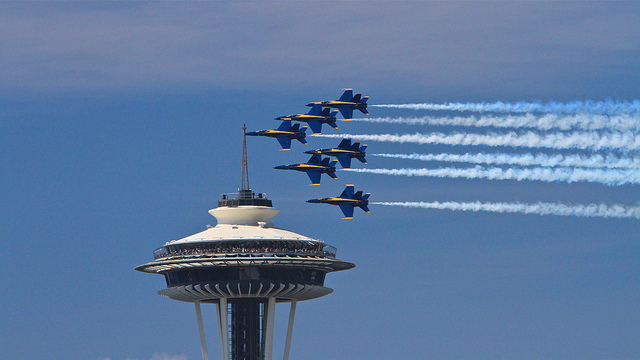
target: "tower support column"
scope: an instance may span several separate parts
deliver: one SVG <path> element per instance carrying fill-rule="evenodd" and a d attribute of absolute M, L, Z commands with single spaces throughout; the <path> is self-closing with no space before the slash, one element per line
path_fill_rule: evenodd
<path fill-rule="evenodd" d="M 202 352 L 203 360 L 209 360 L 204 329 L 201 310 L 201 306 L 199 301 L 195 301 L 195 307 L 200 338 Z"/>
<path fill-rule="evenodd" d="M 275 315 L 275 311 L 276 297 L 269 297 L 268 299 L 266 315 L 267 319 L 267 325 L 265 335 L 265 360 L 273 360 L 273 347 L 274 331 Z"/>
<path fill-rule="evenodd" d="M 283 359 L 284 360 L 288 360 L 290 351 L 292 337 L 294 321 L 297 302 L 298 301 L 292 300 L 291 303 L 287 333 L 284 352 Z"/>

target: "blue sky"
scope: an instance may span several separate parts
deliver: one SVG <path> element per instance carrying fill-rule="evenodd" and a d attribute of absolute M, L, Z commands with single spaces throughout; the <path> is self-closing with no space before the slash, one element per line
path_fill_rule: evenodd
<path fill-rule="evenodd" d="M 370 96 L 372 104 L 434 102 L 621 100 L 640 100 L 640 26 L 637 21 L 640 5 L 631 2 L 1 2 L 0 11 L 0 221 L 5 252 L 1 280 L 0 354 L 10 359 L 167 360 L 199 359 L 200 353 L 193 305 L 168 300 L 154 293 L 165 285 L 163 278 L 133 271 L 135 266 L 152 260 L 152 250 L 169 241 L 204 230 L 220 193 L 235 192 L 240 184 L 241 124 L 253 130 L 277 127 L 274 117 L 308 110 L 304 103 L 337 98 L 345 86 Z M 327 297 L 299 304 L 291 358 L 318 359 L 639 359 L 640 307 L 638 220 L 463 212 L 372 206 L 371 214 L 356 213 L 353 221 L 342 221 L 338 208 L 304 203 L 308 199 L 338 194 L 348 182 L 373 194 L 371 201 L 550 202 L 636 205 L 639 185 L 607 186 L 601 184 L 407 177 L 338 172 L 338 180 L 324 178 L 320 187 L 309 187 L 305 174 L 273 170 L 272 166 L 307 161 L 304 150 L 337 145 L 334 139 L 309 138 L 309 145 L 294 144 L 291 152 L 280 152 L 275 140 L 251 138 L 248 143 L 251 188 L 269 194 L 281 212 L 274 224 L 335 245 L 340 259 L 357 264 L 354 270 L 328 275 L 326 285 L 336 291 Z M 368 153 L 514 152 L 519 149 L 369 142 Z M 458 131 L 453 127 L 377 124 L 352 121 L 326 133 L 372 134 Z M 452 166 L 445 164 L 368 157 L 370 168 Z M 371 116 L 455 116 L 451 113 L 370 108 Z M 210 353 L 218 354 L 213 308 L 206 308 Z M 281 353 L 284 331 L 276 335 L 276 354 Z M 282 307 L 277 320 L 283 326 L 288 309 Z"/>

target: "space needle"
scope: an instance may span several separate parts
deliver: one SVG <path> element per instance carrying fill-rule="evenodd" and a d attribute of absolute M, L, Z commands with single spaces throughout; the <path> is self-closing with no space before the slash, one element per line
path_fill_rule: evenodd
<path fill-rule="evenodd" d="M 272 220 L 281 211 L 272 207 L 272 202 L 265 194 L 252 192 L 249 187 L 245 133 L 247 127 L 243 127 L 242 183 L 238 194 L 222 194 L 216 207 L 208 212 L 217 219 L 217 226 L 181 239 L 170 241 L 153 252 L 154 261 L 135 267 L 139 271 L 164 275 L 167 287 L 157 293 L 170 299 L 194 303 L 201 344 L 203 359 L 209 360 L 202 315 L 201 304 L 215 304 L 217 311 L 217 325 L 220 338 L 221 358 L 227 360 L 272 360 L 276 303 L 290 303 L 288 324 L 283 359 L 287 360 L 289 356 L 297 302 L 321 297 L 334 291 L 324 285 L 326 273 L 354 268 L 354 264 L 336 259 L 336 248 L 320 240 L 275 227 Z"/>

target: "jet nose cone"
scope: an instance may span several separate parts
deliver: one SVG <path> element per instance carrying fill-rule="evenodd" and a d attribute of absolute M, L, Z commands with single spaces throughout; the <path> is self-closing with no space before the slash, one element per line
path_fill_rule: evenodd
<path fill-rule="evenodd" d="M 306 202 L 311 203 L 316 203 L 320 202 L 318 200 L 320 199 L 309 199 L 311 200 L 307 200 Z"/>
<path fill-rule="evenodd" d="M 304 106 L 309 106 L 310 107 L 314 106 L 314 103 L 309 103 Z"/>

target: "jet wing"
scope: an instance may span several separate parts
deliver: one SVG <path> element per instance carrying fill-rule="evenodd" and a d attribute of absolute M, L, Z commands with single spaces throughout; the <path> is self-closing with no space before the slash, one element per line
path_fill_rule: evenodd
<path fill-rule="evenodd" d="M 353 219 L 354 207 L 348 204 L 341 204 L 339 206 L 343 213 L 345 217 L 344 219 Z"/>
<path fill-rule="evenodd" d="M 351 157 L 347 156 L 337 156 L 337 159 L 340 163 L 343 169 L 349 169 L 351 164 Z"/>
<path fill-rule="evenodd" d="M 353 108 L 349 106 L 343 106 L 338 108 L 340 112 L 345 119 L 352 119 L 353 117 Z"/>
<path fill-rule="evenodd" d="M 352 149 L 351 139 L 343 139 L 340 143 L 337 148 L 340 149 Z M 357 148 L 356 149 L 357 151 Z"/>
<path fill-rule="evenodd" d="M 278 136 L 277 139 L 280 144 L 282 148 L 282 150 L 290 150 L 291 144 L 291 138 L 288 136 Z"/>
<path fill-rule="evenodd" d="M 339 101 L 345 101 L 343 102 L 350 101 L 353 97 L 353 90 L 351 89 L 342 89 L 345 90 L 341 97 L 340 96 Z"/>
<path fill-rule="evenodd" d="M 345 189 L 339 197 L 342 198 L 352 198 L 352 197 L 354 194 L 354 185 L 347 185 Z"/>
<path fill-rule="evenodd" d="M 317 171 L 308 171 L 306 172 L 313 185 L 320 185 L 320 181 L 321 173 Z"/>
<path fill-rule="evenodd" d="M 310 110 L 308 113 L 308 115 L 320 115 L 323 110 L 322 107 L 323 106 L 319 104 L 315 104 Z"/>
<path fill-rule="evenodd" d="M 284 120 L 277 129 L 277 130 L 284 131 L 288 131 L 292 128 L 292 124 L 291 120 Z"/>
<path fill-rule="evenodd" d="M 319 134 L 321 133 L 322 123 L 318 121 L 314 120 L 310 120 L 306 123 L 308 123 L 308 125 L 311 129 L 313 134 Z"/>

